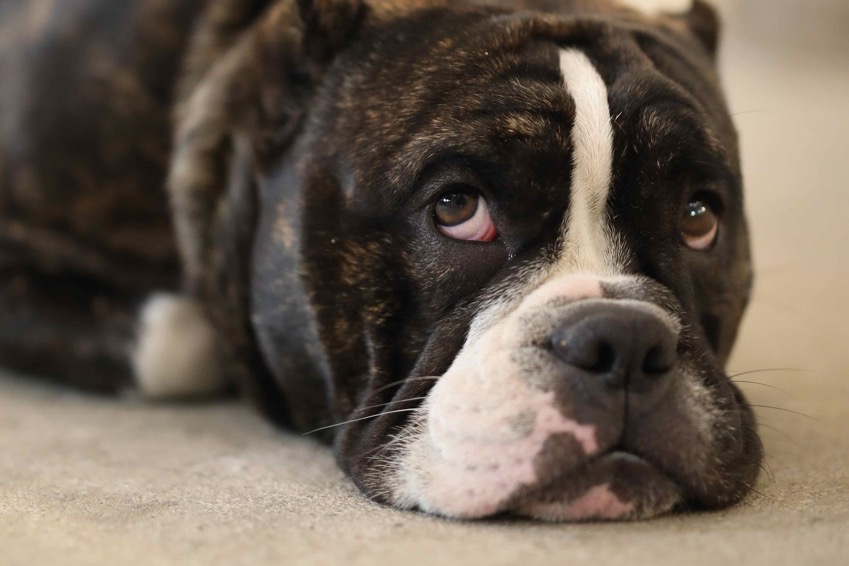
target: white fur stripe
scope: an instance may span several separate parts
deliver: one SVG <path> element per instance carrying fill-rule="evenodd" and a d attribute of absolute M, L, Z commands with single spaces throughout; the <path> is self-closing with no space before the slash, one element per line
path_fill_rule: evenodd
<path fill-rule="evenodd" d="M 599 275 L 611 275 L 617 272 L 617 256 L 615 243 L 607 221 L 606 206 L 612 180 L 613 156 L 613 132 L 606 83 L 585 54 L 575 49 L 562 49 L 560 53 L 560 66 L 566 87 L 575 104 L 575 121 L 572 132 L 573 152 L 573 166 L 570 209 L 564 227 L 565 254 L 559 266 L 563 271 L 592 273 Z"/>

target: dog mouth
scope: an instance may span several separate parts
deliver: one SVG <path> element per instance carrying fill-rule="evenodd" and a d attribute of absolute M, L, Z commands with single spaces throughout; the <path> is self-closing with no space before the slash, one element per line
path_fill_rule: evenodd
<path fill-rule="evenodd" d="M 508 505 L 508 514 L 520 517 L 552 521 L 628 520 L 645 518 L 668 512 L 683 501 L 683 491 L 671 477 L 650 459 L 618 447 L 588 459 L 572 469 L 556 476 L 546 483 L 536 485 L 516 495 Z"/>
<path fill-rule="evenodd" d="M 587 425 L 565 417 L 556 405 L 551 405 L 554 394 L 537 393 L 536 397 L 519 395 L 516 400 L 501 399 L 491 405 L 466 407 L 453 402 L 446 403 L 442 394 L 431 398 L 419 424 L 415 454 L 405 472 L 406 476 L 415 478 L 414 496 L 405 505 L 445 516 L 470 519 L 504 515 L 550 521 L 631 520 L 649 518 L 667 513 L 683 502 L 691 484 L 701 476 L 700 466 L 685 469 L 668 453 L 678 452 L 676 439 L 654 426 L 650 434 L 660 437 L 660 445 L 640 445 L 629 431 L 640 426 L 623 418 L 622 428 L 609 418 Z M 679 429 L 687 429 L 686 423 L 665 419 L 665 423 Z M 451 426 L 464 422 L 466 427 Z M 522 419 L 510 418 L 522 414 Z"/>
<path fill-rule="evenodd" d="M 428 392 L 427 399 L 394 446 L 393 455 L 374 468 L 374 485 L 388 485 L 389 501 L 397 506 L 455 518 L 472 519 L 504 514 L 550 521 L 619 520 L 644 519 L 661 515 L 692 501 L 699 507 L 720 507 L 741 499 L 753 481 L 759 452 L 745 437 L 752 421 L 732 384 L 683 334 L 675 319 L 655 305 L 638 301 L 585 298 L 551 305 L 545 287 L 526 298 L 524 306 L 475 336 Z M 606 345 L 616 354 L 603 364 Z"/>

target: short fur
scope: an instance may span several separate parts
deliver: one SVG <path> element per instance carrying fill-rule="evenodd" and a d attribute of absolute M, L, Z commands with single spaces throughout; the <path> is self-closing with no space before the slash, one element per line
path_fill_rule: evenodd
<path fill-rule="evenodd" d="M 159 393 L 196 393 L 234 383 L 272 420 L 302 432 L 350 421 L 322 432 L 334 445 L 341 465 L 365 493 L 382 502 L 454 516 L 482 516 L 507 511 L 546 519 L 647 517 L 682 505 L 716 507 L 734 503 L 751 491 L 762 455 L 750 407 L 723 372 L 752 284 L 736 135 L 715 74 L 718 18 L 701 0 L 685 15 L 645 16 L 607 0 L 133 0 L 119 5 L 111 0 L 4 0 L 0 5 L 0 320 L 0 364 L 106 392 L 124 391 L 134 368 Z M 380 475 L 424 454 L 435 376 L 447 376 L 435 391 L 467 388 L 451 370 L 464 348 L 511 320 L 517 349 L 550 324 L 530 298 L 540 287 L 562 294 L 546 307 L 567 316 L 591 286 L 596 300 L 644 302 L 681 324 L 677 384 L 657 412 L 622 431 L 576 401 L 571 386 L 540 384 L 547 393 L 527 407 L 565 420 L 527 455 L 543 487 L 523 485 L 455 512 L 399 480 Z M 613 170 L 606 212 L 620 254 L 611 273 L 552 272 L 570 235 L 561 231 L 571 208 L 574 102 L 563 82 L 560 54 L 566 49 L 583 54 L 605 84 L 612 121 Z M 494 246 L 447 240 L 434 230 L 427 204 L 451 182 L 484 187 L 500 234 Z M 694 191 L 704 189 L 721 201 L 722 235 L 711 253 L 692 253 L 680 244 L 676 219 Z M 211 383 L 179 371 L 182 386 L 157 382 L 168 370 L 162 336 L 145 337 L 145 329 L 186 320 L 193 321 L 198 374 L 216 374 Z M 583 460 L 590 453 L 554 431 L 581 431 L 588 422 L 607 449 L 633 456 L 591 459 L 582 478 L 562 475 L 564 454 Z M 185 303 L 142 305 L 161 292 L 183 293 Z M 537 362 L 516 358 L 506 382 L 524 391 L 514 378 Z M 520 325 L 509 313 L 527 313 Z"/>

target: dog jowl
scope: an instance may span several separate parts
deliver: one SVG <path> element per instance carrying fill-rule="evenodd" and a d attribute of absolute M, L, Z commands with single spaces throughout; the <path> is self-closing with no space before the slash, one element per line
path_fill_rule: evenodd
<path fill-rule="evenodd" d="M 646 16 L 603 0 L 477 2 L 315 0 L 234 2 L 210 0 L 195 13 L 194 36 L 187 46 L 179 81 L 168 187 L 184 284 L 181 296 L 155 296 L 141 306 L 139 326 L 125 325 L 130 355 L 116 354 L 98 384 L 134 369 L 140 388 L 152 396 L 204 392 L 234 380 L 270 418 L 302 431 L 323 429 L 342 466 L 367 496 L 390 505 L 452 517 L 477 518 L 503 513 L 555 520 L 645 518 L 679 507 L 720 507 L 738 501 L 753 488 L 762 455 L 751 409 L 723 370 L 748 298 L 751 276 L 736 137 L 715 75 L 716 17 L 701 1 L 685 14 Z M 57 274 L 19 258 L 6 269 L 23 279 L 2 292 L 24 296 L 31 313 L 47 312 L 48 282 L 60 277 L 104 279 L 115 310 L 128 315 L 162 284 L 129 286 L 73 265 Z M 19 194 L 14 157 L 4 145 L 7 192 Z M 91 344 L 100 345 L 113 318 L 89 320 Z M 18 358 L 6 348 L 2 359 L 13 366 Z"/>

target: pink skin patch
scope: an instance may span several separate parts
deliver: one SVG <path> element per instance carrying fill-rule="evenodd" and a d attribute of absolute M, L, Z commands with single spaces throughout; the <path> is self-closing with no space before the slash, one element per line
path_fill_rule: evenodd
<path fill-rule="evenodd" d="M 555 299 L 565 298 L 571 300 L 602 298 L 604 295 L 599 278 L 591 275 L 581 274 L 575 274 L 556 278 L 547 282 L 537 289 L 524 299 L 518 310 L 521 311 L 544 305 Z"/>
<path fill-rule="evenodd" d="M 445 375 L 439 379 L 422 410 L 423 422 L 418 437 L 411 442 L 400 471 L 404 475 L 402 499 L 412 501 L 426 511 L 459 518 L 474 518 L 498 513 L 518 489 L 538 483 L 536 460 L 548 440 L 555 435 L 569 434 L 580 448 L 562 455 L 567 466 L 569 459 L 580 462 L 599 451 L 595 426 L 580 423 L 563 415 L 558 407 L 554 392 L 536 388 L 524 377 L 513 356 L 521 337 L 521 317 L 528 309 L 540 306 L 555 298 L 584 299 L 602 297 L 599 280 L 588 276 L 577 275 L 559 278 L 544 285 L 526 298 L 518 308 L 505 319 L 489 329 L 473 344 L 468 344 Z M 574 509 L 590 509 L 592 502 L 586 502 Z M 609 507 L 612 512 L 619 508 Z"/>
<path fill-rule="evenodd" d="M 463 362 L 487 359 L 486 363 L 458 363 L 441 378 L 428 403 L 428 426 L 425 440 L 428 446 L 427 481 L 419 495 L 428 510 L 451 516 L 469 518 L 493 514 L 520 487 L 535 484 L 538 480 L 534 462 L 546 442 L 553 434 L 570 434 L 577 440 L 584 452 L 573 456 L 581 459 L 598 451 L 594 427 L 566 418 L 556 409 L 554 393 L 534 390 L 519 374 L 507 351 L 486 356 L 468 356 Z"/>
<path fill-rule="evenodd" d="M 577 499 L 570 502 L 556 503 L 538 503 L 530 505 L 523 510 L 523 514 L 537 518 L 558 521 L 596 520 L 601 519 L 612 520 L 625 518 L 633 512 L 634 508 L 633 504 L 623 502 L 610 490 L 609 485 L 601 485 L 593 488 Z"/>

